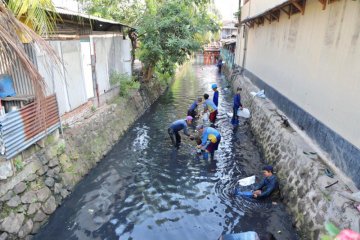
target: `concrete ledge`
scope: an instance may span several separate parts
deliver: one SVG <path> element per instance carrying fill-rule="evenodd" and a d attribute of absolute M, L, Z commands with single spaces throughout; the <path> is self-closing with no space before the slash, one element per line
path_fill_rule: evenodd
<path fill-rule="evenodd" d="M 298 125 L 300 129 L 304 130 L 326 153 L 333 163 L 350 177 L 354 181 L 358 188 L 360 188 L 360 178 L 357 176 L 360 171 L 360 163 L 359 159 L 360 155 L 360 149 L 352 144 L 307 112 L 267 84 L 261 79 L 254 74 L 245 69 L 244 72 L 245 77 L 247 77 L 258 87 L 265 90 L 265 93 L 273 102 L 277 106 L 283 111 Z"/>
<path fill-rule="evenodd" d="M 341 191 L 348 191 L 348 180 L 344 180 L 341 175 L 335 174 L 335 178 L 330 178 L 324 174 L 324 169 L 328 168 L 334 171 L 340 171 L 332 166 L 328 166 L 329 159 L 324 159 L 318 149 L 310 142 L 305 139 L 294 123 L 290 121 L 290 126 L 286 127 L 283 120 L 284 113 L 279 110 L 269 99 L 254 98 L 249 92 L 259 90 L 249 79 L 239 76 L 233 77 L 232 87 L 235 89 L 239 86 L 243 88 L 242 97 L 243 105 L 249 108 L 252 114 L 250 123 L 253 132 L 263 149 L 267 161 L 274 166 L 280 181 L 283 197 L 288 209 L 294 218 L 294 223 L 301 234 L 303 239 L 318 239 L 320 235 L 324 230 L 324 223 L 330 221 L 343 228 L 350 228 L 359 232 L 360 226 L 359 212 L 355 208 L 353 202 L 343 197 L 338 193 Z M 337 181 L 339 181 L 334 186 L 326 187 Z"/>

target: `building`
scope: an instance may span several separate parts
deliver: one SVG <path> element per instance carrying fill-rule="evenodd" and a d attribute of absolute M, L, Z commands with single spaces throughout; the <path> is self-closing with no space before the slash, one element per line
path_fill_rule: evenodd
<path fill-rule="evenodd" d="M 265 90 L 266 95 L 290 118 L 328 154 L 329 159 L 360 187 L 360 180 L 359 176 L 360 168 L 360 113 L 358 104 L 360 99 L 360 1 L 347 0 L 246 0 L 241 8 L 241 21 L 236 46 L 235 63 L 242 68 L 244 75 L 260 88 Z"/>
<path fill-rule="evenodd" d="M 114 86 L 110 79 L 112 73 L 125 73 L 131 76 L 131 42 L 126 35 L 126 30 L 132 28 L 124 24 L 109 20 L 87 15 L 62 8 L 57 8 L 57 12 L 61 18 L 57 24 L 57 28 L 56 33 L 48 38 L 49 43 L 52 45 L 64 64 L 60 70 L 53 68 L 47 68 L 46 60 L 39 51 L 36 54 L 38 68 L 48 86 L 48 93 L 56 93 L 58 97 L 60 115 L 67 113 L 89 102 L 101 105 L 104 101 L 101 100 L 102 96 L 114 90 L 118 89 L 119 86 Z"/>
<path fill-rule="evenodd" d="M 230 38 L 236 36 L 237 32 L 237 27 L 235 27 L 236 21 L 232 20 L 233 21 L 223 21 L 223 25 L 221 29 L 221 39 L 225 39 Z"/>
<path fill-rule="evenodd" d="M 5 107 L 5 113 L 0 114 L 0 166 L 5 163 L 10 165 L 10 161 L 4 161 L 11 159 L 50 133 L 61 127 L 61 123 L 71 123 L 80 119 L 87 113 L 91 112 L 91 107 L 103 104 L 106 100 L 119 94 L 119 84 L 111 82 L 111 75 L 115 73 L 131 75 L 131 42 L 126 35 L 126 30 L 133 29 L 124 24 L 84 14 L 61 8 L 57 8 L 57 12 L 61 18 L 57 23 L 56 32 L 46 38 L 57 54 L 61 61 L 62 65 L 58 66 L 53 65 L 42 51 L 33 44 L 25 43 L 23 48 L 32 62 L 37 68 L 46 84 L 45 99 L 38 101 L 35 96 L 34 86 L 20 60 L 2 53 L 0 55 L 0 78 L 3 83 L 11 82 L 13 88 L 10 96 L 7 92 L 0 100 Z"/>

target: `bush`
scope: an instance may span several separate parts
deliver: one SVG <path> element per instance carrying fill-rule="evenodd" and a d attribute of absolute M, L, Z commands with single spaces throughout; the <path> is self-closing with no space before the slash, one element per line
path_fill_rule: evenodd
<path fill-rule="evenodd" d="M 138 90 L 140 87 L 140 83 L 136 81 L 135 81 L 133 77 L 125 73 L 112 72 L 110 76 L 110 82 L 111 86 L 115 86 L 120 85 L 120 96 L 125 97 L 127 97 L 129 94 L 129 90 Z"/>

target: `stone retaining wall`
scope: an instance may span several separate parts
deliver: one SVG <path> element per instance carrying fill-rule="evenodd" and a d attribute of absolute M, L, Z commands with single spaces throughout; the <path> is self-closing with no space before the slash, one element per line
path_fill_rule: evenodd
<path fill-rule="evenodd" d="M 1 166 L 5 166 L 3 170 L 3 177 L 0 181 L 0 240 L 11 239 L 30 239 L 47 220 L 49 215 L 53 213 L 61 203 L 71 192 L 76 183 L 95 166 L 129 128 L 163 92 L 164 88 L 157 84 L 151 83 L 137 92 L 132 93 L 130 99 L 117 98 L 112 102 L 98 109 L 85 119 L 73 127 L 64 129 L 64 134 L 60 135 L 58 131 L 50 135 L 10 161 L 3 162 Z"/>
<path fill-rule="evenodd" d="M 243 90 L 241 95 L 243 105 L 251 110 L 251 127 L 253 132 L 263 149 L 264 154 L 269 164 L 274 166 L 280 181 L 281 190 L 285 203 L 293 217 L 294 222 L 301 235 L 301 239 L 318 239 L 323 232 L 325 222 L 330 221 L 342 228 L 350 228 L 359 232 L 360 226 L 360 214 L 355 208 L 355 203 L 339 195 L 339 191 L 349 191 L 348 187 L 338 174 L 333 179 L 324 174 L 324 169 L 328 168 L 334 172 L 338 172 L 339 170 L 327 165 L 327 161 L 319 156 L 321 154 L 314 149 L 305 139 L 289 119 L 290 127 L 284 121 L 284 114 L 268 99 L 262 99 L 257 97 L 253 97 L 250 93 L 260 91 L 249 79 L 225 71 L 229 78 L 234 91 L 239 85 Z M 327 186 L 338 181 L 335 185 L 328 187 Z"/>

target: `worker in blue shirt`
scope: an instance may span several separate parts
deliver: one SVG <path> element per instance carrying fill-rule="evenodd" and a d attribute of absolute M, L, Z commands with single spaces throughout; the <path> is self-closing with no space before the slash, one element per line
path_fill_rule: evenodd
<path fill-rule="evenodd" d="M 217 107 L 218 107 L 218 103 L 219 93 L 217 89 L 217 84 L 212 84 L 212 87 L 211 85 L 213 92 L 214 90 L 213 101 L 216 106 Z"/>
<path fill-rule="evenodd" d="M 211 127 L 205 127 L 201 125 L 197 127 L 198 132 L 200 133 L 201 139 L 201 144 L 198 145 L 197 148 L 203 150 L 203 156 L 206 161 L 208 158 L 208 153 L 212 154 L 211 155 L 211 160 L 213 160 L 215 151 L 218 150 L 218 147 L 221 140 L 221 136 L 219 132 L 215 129 Z"/>
<path fill-rule="evenodd" d="M 202 102 L 202 97 L 200 97 L 195 101 L 194 101 L 188 110 L 187 115 L 188 116 L 192 116 L 194 119 L 198 114 L 197 110 L 198 104 L 199 106 Z"/>
<path fill-rule="evenodd" d="M 234 126 L 237 126 L 239 123 L 239 118 L 237 114 L 239 108 L 242 109 L 241 97 L 240 93 L 242 90 L 243 89 L 239 87 L 238 86 L 236 95 L 234 96 L 233 103 L 233 116 L 231 122 Z"/>
<path fill-rule="evenodd" d="M 253 198 L 260 199 L 266 198 L 267 197 L 271 195 L 274 191 L 279 189 L 279 186 L 277 178 L 273 173 L 273 167 L 271 166 L 266 166 L 263 168 L 263 172 L 264 178 L 257 186 L 255 186 L 253 193 Z"/>
<path fill-rule="evenodd" d="M 185 135 L 186 135 L 192 139 L 193 139 L 193 136 L 189 134 L 188 130 L 188 126 L 192 124 L 193 117 L 189 116 L 187 116 L 186 119 L 184 119 L 178 120 L 172 123 L 168 129 L 168 133 L 173 144 L 177 149 L 180 145 L 181 141 L 181 137 L 179 133 L 182 129 Z"/>
<path fill-rule="evenodd" d="M 222 58 L 219 58 L 216 65 L 217 65 L 218 69 L 218 73 L 221 73 L 223 63 Z"/>

